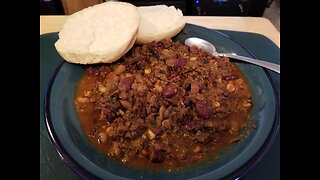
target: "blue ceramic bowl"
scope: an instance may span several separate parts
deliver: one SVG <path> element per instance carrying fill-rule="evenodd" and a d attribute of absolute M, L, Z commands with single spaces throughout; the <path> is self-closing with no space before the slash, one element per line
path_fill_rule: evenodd
<path fill-rule="evenodd" d="M 253 105 L 252 118 L 253 122 L 258 125 L 258 129 L 251 129 L 251 134 L 240 142 L 230 145 L 223 150 L 216 159 L 211 160 L 195 165 L 190 165 L 186 170 L 179 172 L 153 171 L 128 167 L 116 161 L 110 159 L 101 153 L 91 144 L 82 130 L 74 106 L 75 89 L 79 80 L 82 76 L 84 72 L 84 66 L 63 62 L 56 70 L 49 84 L 45 101 L 45 114 L 46 124 L 51 141 L 62 159 L 66 162 L 71 169 L 80 176 L 86 179 L 208 179 L 237 178 L 242 176 L 254 165 L 260 160 L 267 150 L 274 138 L 279 125 L 278 108 L 278 98 L 275 92 L 274 86 L 269 74 L 262 68 L 252 65 L 244 63 L 236 63 L 243 73 L 251 89 Z M 188 34 L 179 34 L 176 38 L 183 43 L 185 38 L 193 36 L 205 39 L 216 45 L 218 51 L 223 52 L 232 52 L 246 56 L 252 56 L 249 52 L 223 34 L 218 32 L 197 26 L 187 24 L 186 27 Z"/>

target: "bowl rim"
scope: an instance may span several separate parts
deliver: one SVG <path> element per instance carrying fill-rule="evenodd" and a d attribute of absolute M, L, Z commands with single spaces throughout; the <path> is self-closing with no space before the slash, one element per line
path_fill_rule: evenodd
<path fill-rule="evenodd" d="M 61 62 L 56 68 L 48 84 L 48 86 L 46 90 L 44 104 L 44 116 L 46 128 L 48 133 L 50 142 L 52 143 L 59 156 L 71 170 L 79 176 L 84 179 L 99 179 L 99 178 L 84 168 L 72 158 L 70 154 L 66 151 L 62 144 L 57 137 L 56 133 L 53 128 L 51 116 L 49 109 L 50 109 L 50 101 L 51 89 L 53 85 L 55 79 L 59 71 L 65 62 Z"/>
<path fill-rule="evenodd" d="M 57 66 L 47 86 L 47 87 L 44 99 L 44 118 L 50 142 L 52 143 L 59 156 L 67 165 L 73 172 L 79 176 L 84 179 L 101 179 L 86 169 L 82 166 L 75 160 L 72 157 L 65 149 L 62 144 L 57 137 L 56 133 L 52 127 L 53 127 L 52 121 L 50 113 L 50 100 L 51 90 L 54 82 L 59 71 L 63 65 L 68 62 L 63 61 L 62 63 Z M 251 170 L 260 162 L 271 147 L 274 141 L 280 126 L 280 104 L 279 97 L 274 81 L 271 76 L 267 69 L 262 68 L 268 78 L 272 88 L 274 94 L 275 102 L 275 109 L 274 122 L 270 131 L 265 141 L 256 153 L 245 163 L 240 167 L 224 177 L 223 178 L 239 179 L 243 177 Z M 210 29 L 210 30 L 222 35 L 228 38 L 239 46 L 254 58 L 258 58 L 246 48 L 239 43 L 235 41 L 227 35 L 219 31 Z"/>

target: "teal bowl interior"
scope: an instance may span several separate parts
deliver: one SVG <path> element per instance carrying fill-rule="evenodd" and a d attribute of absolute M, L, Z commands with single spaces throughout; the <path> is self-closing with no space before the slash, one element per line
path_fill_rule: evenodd
<path fill-rule="evenodd" d="M 79 80 L 82 76 L 84 72 L 84 66 L 72 64 L 64 62 L 57 69 L 49 85 L 45 102 L 45 112 L 47 128 L 51 139 L 60 156 L 76 173 L 85 178 L 118 179 L 162 179 L 166 178 L 175 179 L 219 179 L 234 176 L 239 176 L 258 160 L 263 155 L 263 151 L 266 147 L 266 143 L 274 133 L 275 124 L 278 117 L 278 101 L 271 81 L 266 72 L 262 68 L 252 65 L 244 63 L 236 63 L 243 73 L 250 87 L 252 94 L 253 107 L 252 114 L 252 121 L 259 126 L 257 129 L 252 129 L 250 135 L 239 142 L 231 145 L 226 148 L 219 154 L 218 158 L 196 165 L 191 165 L 185 171 L 179 172 L 153 171 L 128 167 L 116 161 L 110 159 L 101 153 L 89 142 L 80 125 L 74 106 L 75 89 Z M 176 38 L 182 41 L 189 36 L 193 36 L 203 38 L 215 44 L 219 51 L 232 52 L 246 56 L 251 56 L 248 52 L 240 46 L 224 35 L 211 30 L 187 24 L 186 28 L 189 34 L 179 34 Z"/>

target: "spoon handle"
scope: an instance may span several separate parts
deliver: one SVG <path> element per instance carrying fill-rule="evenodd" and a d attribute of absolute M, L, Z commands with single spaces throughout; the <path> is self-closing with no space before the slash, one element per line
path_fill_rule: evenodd
<path fill-rule="evenodd" d="M 240 60 L 254 64 L 261 66 L 276 72 L 280 74 L 280 65 L 259 60 L 247 57 L 237 55 L 226 53 L 221 53 L 218 55 L 227 57 Z"/>

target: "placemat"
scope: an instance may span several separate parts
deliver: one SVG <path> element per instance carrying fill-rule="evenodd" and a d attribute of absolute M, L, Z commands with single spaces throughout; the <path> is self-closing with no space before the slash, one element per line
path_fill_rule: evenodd
<path fill-rule="evenodd" d="M 76 179 L 80 179 L 61 159 L 51 143 L 50 143 L 45 125 L 44 114 L 44 97 L 48 83 L 55 69 L 62 61 L 58 59 L 55 61 L 44 61 L 42 57 L 46 53 L 53 53 L 51 52 L 45 52 L 43 47 L 49 46 L 53 46 L 58 37 L 57 33 L 48 33 L 40 36 L 40 179 L 47 180 L 64 179 L 68 179 L 72 180 Z M 218 30 L 233 39 L 233 40 L 252 53 L 256 58 L 279 64 L 280 62 L 280 49 L 271 40 L 264 36 L 259 34 L 233 31 Z M 267 153 L 258 165 L 251 170 L 243 179 L 251 180 L 252 179 L 257 179 L 261 180 L 266 179 L 280 179 L 280 130 L 278 133 L 273 144 Z M 268 70 L 272 77 L 276 85 L 278 95 L 280 96 L 280 75 Z M 56 48 L 47 48 L 54 52 Z"/>

